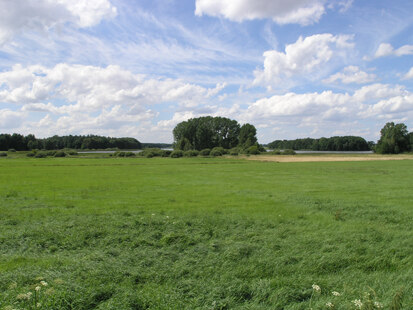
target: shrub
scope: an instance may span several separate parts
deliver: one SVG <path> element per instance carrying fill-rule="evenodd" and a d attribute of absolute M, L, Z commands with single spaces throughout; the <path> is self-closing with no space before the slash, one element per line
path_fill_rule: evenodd
<path fill-rule="evenodd" d="M 255 155 L 260 154 L 260 152 L 257 145 L 254 145 L 252 146 L 248 148 L 247 147 L 246 153 L 248 154 Z"/>
<path fill-rule="evenodd" d="M 199 155 L 204 156 L 209 156 L 211 151 L 211 149 L 207 148 L 202 150 L 199 152 Z"/>
<path fill-rule="evenodd" d="M 73 155 L 71 156 L 75 155 L 78 155 L 78 152 L 74 151 L 75 150 L 71 150 L 65 153 L 69 154 L 67 155 Z"/>
<path fill-rule="evenodd" d="M 55 151 L 54 157 L 65 157 L 66 155 L 66 153 L 62 151 L 57 151 L 56 153 Z"/>
<path fill-rule="evenodd" d="M 291 149 L 287 149 L 285 150 L 280 154 L 285 155 L 294 155 L 297 153 L 293 150 Z"/>
<path fill-rule="evenodd" d="M 279 150 L 274 150 L 270 152 L 268 152 L 268 154 L 275 155 L 281 155 L 281 151 Z"/>
<path fill-rule="evenodd" d="M 170 150 L 162 150 L 161 156 L 164 157 L 169 157 L 171 155 L 172 151 Z"/>
<path fill-rule="evenodd" d="M 55 156 L 56 152 L 55 150 L 51 150 L 46 152 L 46 156 Z"/>
<path fill-rule="evenodd" d="M 187 150 L 189 151 L 185 151 L 184 154 L 185 157 L 194 157 L 198 156 L 199 152 L 200 151 L 192 150 Z"/>
<path fill-rule="evenodd" d="M 0 157 L 6 157 L 7 155 L 7 153 L 3 152 L 1 154 L 0 152 Z"/>
<path fill-rule="evenodd" d="M 240 152 L 239 148 L 233 148 L 229 150 L 229 154 L 233 156 L 237 156 Z"/>
<path fill-rule="evenodd" d="M 147 148 L 142 151 L 138 153 L 138 156 L 147 157 L 145 158 L 150 158 L 159 156 L 163 156 L 163 153 L 164 151 L 158 148 Z"/>
<path fill-rule="evenodd" d="M 37 152 L 35 156 L 35 158 L 45 158 L 47 157 L 47 153 L 45 152 Z"/>
<path fill-rule="evenodd" d="M 36 154 L 34 152 L 30 152 L 25 155 L 28 157 L 34 157 Z"/>
<path fill-rule="evenodd" d="M 227 150 L 222 147 L 214 147 L 211 151 L 211 152 L 214 151 L 218 151 L 222 154 L 220 155 L 228 154 L 229 152 L 229 150 Z"/>
<path fill-rule="evenodd" d="M 13 148 L 12 148 L 7 151 L 9 152 L 15 152 L 17 151 Z"/>
<path fill-rule="evenodd" d="M 222 156 L 222 152 L 221 154 L 220 150 L 217 150 L 213 149 L 212 151 L 211 149 L 210 156 L 218 157 L 216 156 Z"/>
<path fill-rule="evenodd" d="M 135 155 L 135 153 L 133 152 L 125 152 L 125 155 L 123 156 L 128 157 L 134 157 Z"/>
<path fill-rule="evenodd" d="M 178 158 L 183 156 L 183 151 L 179 150 L 175 150 L 171 153 L 170 157 L 173 158 Z"/>

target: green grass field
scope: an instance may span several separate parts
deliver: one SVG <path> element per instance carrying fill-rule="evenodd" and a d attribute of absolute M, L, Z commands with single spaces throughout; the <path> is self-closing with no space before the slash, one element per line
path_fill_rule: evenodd
<path fill-rule="evenodd" d="M 0 309 L 309 309 L 358 309 L 353 300 L 360 299 L 363 309 L 375 309 L 374 302 L 379 302 L 384 309 L 413 309 L 413 160 L 353 162 L 285 163 L 258 162 L 224 158 L 50 158 L 46 159 L 18 158 L 0 158 Z M 321 292 L 312 289 L 313 284 L 320 285 Z M 340 292 L 341 296 L 333 296 L 332 291 Z M 328 301 L 334 304 L 333 308 L 327 306 Z"/>

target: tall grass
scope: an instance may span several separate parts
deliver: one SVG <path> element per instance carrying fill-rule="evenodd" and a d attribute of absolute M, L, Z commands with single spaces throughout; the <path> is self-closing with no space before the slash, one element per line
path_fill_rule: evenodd
<path fill-rule="evenodd" d="M 0 251 L 0 309 L 116 309 L 310 309 L 377 309 L 412 309 L 413 266 L 411 225 L 413 193 L 411 189 L 412 161 L 328 163 L 263 163 L 221 158 L 110 158 L 100 159 L 60 158 L 34 159 L 0 159 Z M 21 297 L 31 292 L 29 300 Z M 42 287 L 40 280 L 48 284 Z"/>

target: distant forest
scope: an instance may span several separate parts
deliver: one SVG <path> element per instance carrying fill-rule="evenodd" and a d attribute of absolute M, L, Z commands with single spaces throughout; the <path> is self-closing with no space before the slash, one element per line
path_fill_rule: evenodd
<path fill-rule="evenodd" d="M 55 150 L 67 148 L 70 149 L 105 149 L 109 148 L 126 149 L 142 149 L 142 144 L 137 139 L 128 137 L 122 138 L 117 138 L 92 135 L 78 135 L 58 136 L 56 135 L 52 137 L 41 139 L 37 139 L 34 135 L 30 134 L 26 136 L 15 133 L 13 134 L 0 134 L 0 151 L 6 151 L 10 149 L 14 149 L 18 151 L 23 151 L 36 149 Z"/>
<path fill-rule="evenodd" d="M 142 145 L 142 149 L 151 148 L 173 148 L 173 144 L 171 142 L 170 144 L 166 143 L 141 143 Z"/>
<path fill-rule="evenodd" d="M 374 142 L 368 142 L 361 137 L 355 136 L 336 136 L 329 138 L 321 138 L 317 139 L 309 138 L 290 140 L 276 140 L 266 145 L 271 149 L 286 149 L 301 150 L 324 151 L 367 151 L 372 150 L 374 146 Z"/>

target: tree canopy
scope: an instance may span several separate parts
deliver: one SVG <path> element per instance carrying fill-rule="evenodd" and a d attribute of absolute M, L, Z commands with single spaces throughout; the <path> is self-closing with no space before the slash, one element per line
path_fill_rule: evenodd
<path fill-rule="evenodd" d="M 367 151 L 371 149 L 368 143 L 364 138 L 356 136 L 333 136 L 335 137 L 317 139 L 309 138 L 290 140 L 276 140 L 266 145 L 270 148 L 275 149 L 285 149 L 302 150 L 325 151 Z"/>
<path fill-rule="evenodd" d="M 257 142 L 256 134 L 256 130 L 254 126 L 249 124 L 245 124 L 241 127 L 237 121 L 222 117 L 215 117 L 207 116 L 205 117 L 193 118 L 178 124 L 173 131 L 175 149 L 185 150 L 196 149 L 194 150 L 210 149 L 217 147 L 221 147 L 228 149 L 239 146 L 243 148 L 250 146 Z"/>
<path fill-rule="evenodd" d="M 15 149 L 19 151 L 38 149 L 54 150 L 67 148 L 80 149 L 104 149 L 108 148 L 131 149 L 141 149 L 141 144 L 137 139 L 128 137 L 120 138 L 106 137 L 93 135 L 81 136 L 83 135 L 54 136 L 42 139 L 37 139 L 34 135 L 30 134 L 26 136 L 15 133 L 13 134 L 0 134 L 0 150 Z"/>
<path fill-rule="evenodd" d="M 381 135 L 380 139 L 377 144 L 376 149 L 376 153 L 387 154 L 395 154 L 404 152 L 412 150 L 413 145 L 412 140 L 412 133 L 408 133 L 407 127 L 404 123 L 396 124 L 393 122 L 387 122 L 381 130 Z"/>

